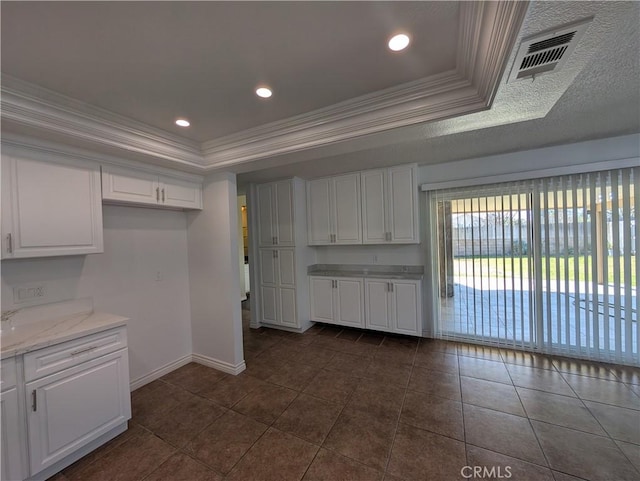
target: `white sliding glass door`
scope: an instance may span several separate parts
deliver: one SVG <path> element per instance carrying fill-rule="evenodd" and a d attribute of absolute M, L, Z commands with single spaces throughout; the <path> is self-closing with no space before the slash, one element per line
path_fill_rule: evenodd
<path fill-rule="evenodd" d="M 635 193 L 639 169 L 621 169 L 610 171 L 566 176 L 480 187 L 430 192 L 432 222 L 437 228 L 431 245 L 434 262 L 434 331 L 437 336 L 638 365 L 638 316 L 637 276 L 638 225 L 635 219 L 638 203 Z"/>
<path fill-rule="evenodd" d="M 536 293 L 537 317 L 541 327 L 540 347 L 545 351 L 632 364 L 638 364 L 638 315 L 637 276 L 638 225 L 635 216 L 638 201 L 635 195 L 638 169 L 616 170 L 543 179 L 538 181 L 539 203 L 538 228 L 534 229 L 539 254 L 536 258 Z"/>
<path fill-rule="evenodd" d="M 496 189 L 492 187 L 461 191 L 436 192 L 433 197 L 437 211 L 438 238 L 437 245 L 439 300 L 439 331 L 441 336 L 504 344 L 522 348 L 535 346 L 536 339 L 533 306 L 533 259 L 531 254 L 532 194 L 530 185 L 518 183 Z"/>

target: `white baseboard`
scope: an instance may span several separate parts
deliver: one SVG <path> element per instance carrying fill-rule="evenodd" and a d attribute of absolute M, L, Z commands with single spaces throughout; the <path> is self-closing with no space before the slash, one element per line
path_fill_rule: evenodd
<path fill-rule="evenodd" d="M 283 331 L 284 331 L 296 333 L 302 333 L 311 327 L 312 323 L 308 325 L 303 328 L 294 328 L 286 326 L 279 325 L 262 322 L 260 326 Z"/>
<path fill-rule="evenodd" d="M 223 361 L 198 354 L 192 354 L 192 361 L 230 374 L 235 375 L 239 374 L 246 369 L 246 365 L 244 360 L 240 363 L 236 365 Z"/>
<path fill-rule="evenodd" d="M 191 362 L 193 356 L 189 354 L 155 370 L 150 373 L 130 382 L 130 390 L 133 391 L 187 364 Z"/>

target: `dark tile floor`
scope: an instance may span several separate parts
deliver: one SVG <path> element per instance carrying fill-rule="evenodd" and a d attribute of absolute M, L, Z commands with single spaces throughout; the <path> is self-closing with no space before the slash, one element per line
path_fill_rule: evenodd
<path fill-rule="evenodd" d="M 495 467 L 493 480 L 509 474 L 511 481 L 640 480 L 640 369 L 586 362 L 441 341 L 389 336 L 319 325 L 302 335 L 267 329 L 251 330 L 244 326 L 246 371 L 235 377 L 192 363 L 132 392 L 133 417 L 128 431 L 54 477 L 55 481 L 136 480 L 208 481 L 219 480 L 426 480 L 441 481 L 464 480 L 461 470 L 465 466 Z"/>

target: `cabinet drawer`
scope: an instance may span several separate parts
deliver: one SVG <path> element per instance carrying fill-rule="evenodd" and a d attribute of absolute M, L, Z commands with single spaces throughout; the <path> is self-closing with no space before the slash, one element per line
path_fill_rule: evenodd
<path fill-rule="evenodd" d="M 14 357 L 2 360 L 0 364 L 0 391 L 4 392 L 4 391 L 16 386 L 16 361 Z"/>
<path fill-rule="evenodd" d="M 24 363 L 25 381 L 28 382 L 96 358 L 123 348 L 127 347 L 126 326 L 116 328 L 86 336 L 32 352 L 24 355 Z"/>

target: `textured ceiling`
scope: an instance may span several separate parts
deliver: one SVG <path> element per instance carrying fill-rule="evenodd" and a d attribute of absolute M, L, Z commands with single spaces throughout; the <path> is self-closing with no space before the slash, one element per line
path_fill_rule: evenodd
<path fill-rule="evenodd" d="M 245 169 L 254 171 L 240 174 L 240 182 L 268 180 L 295 175 L 308 178 L 361 169 L 411 162 L 431 164 L 536 148 L 560 144 L 640 132 L 640 2 L 538 2 L 531 5 L 520 36 L 525 37 L 549 28 L 593 15 L 593 23 L 564 70 L 540 78 L 534 82 L 502 83 L 491 110 L 459 118 L 411 127 L 357 140 L 350 145 L 294 154 L 262 163 L 265 168 L 257 171 L 258 165 L 248 165 Z"/>
<path fill-rule="evenodd" d="M 2 71 L 14 77 L 196 141 L 205 141 L 337 103 L 351 98 L 456 68 L 459 4 L 452 2 L 2 2 Z M 413 42 L 408 51 L 393 53 L 386 46 L 387 39 L 400 29 L 412 34 Z M 275 90 L 272 99 L 262 101 L 253 94 L 255 87 L 264 82 Z M 172 123 L 178 115 L 191 119 L 192 128 L 180 129 Z"/>

